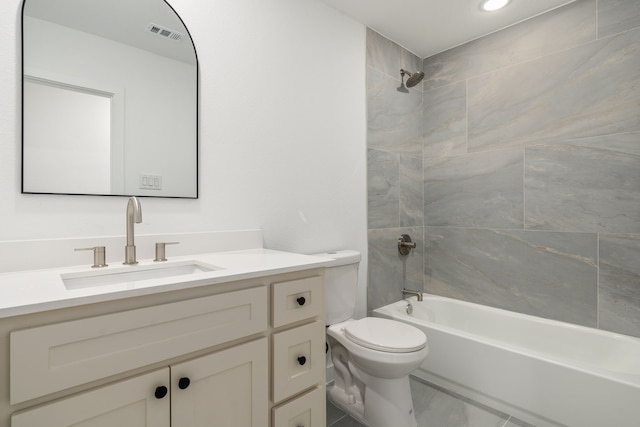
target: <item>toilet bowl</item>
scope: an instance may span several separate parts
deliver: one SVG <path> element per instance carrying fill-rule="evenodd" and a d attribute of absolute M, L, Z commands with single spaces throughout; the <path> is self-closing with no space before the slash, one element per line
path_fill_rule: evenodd
<path fill-rule="evenodd" d="M 423 332 L 412 326 L 389 319 L 367 317 L 357 320 L 353 318 L 357 280 L 357 270 L 361 255 L 355 251 L 338 251 L 317 255 L 335 260 L 325 272 L 325 291 L 327 311 L 327 333 L 334 370 L 334 384 L 328 390 L 330 401 L 362 423 L 372 427 L 416 427 L 409 381 L 409 374 L 421 365 L 428 353 L 427 340 Z"/>
<path fill-rule="evenodd" d="M 409 374 L 423 362 L 427 355 L 426 338 L 422 332 L 412 326 L 386 319 L 368 317 L 358 320 L 349 320 L 330 326 L 327 331 L 330 341 L 335 372 L 335 384 L 330 390 L 330 399 L 339 407 L 345 410 L 355 418 L 371 427 L 416 427 L 416 422 L 413 407 L 409 381 Z"/>

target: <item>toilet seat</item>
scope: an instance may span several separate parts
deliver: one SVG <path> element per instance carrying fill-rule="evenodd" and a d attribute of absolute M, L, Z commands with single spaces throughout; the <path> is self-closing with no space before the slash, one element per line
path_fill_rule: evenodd
<path fill-rule="evenodd" d="M 367 348 L 379 351 L 391 353 L 408 353 L 418 351 L 422 349 L 426 346 L 427 340 L 425 334 L 421 331 L 413 326 L 389 319 L 367 317 L 359 320 L 350 322 L 344 329 L 344 334 L 350 341 Z"/>

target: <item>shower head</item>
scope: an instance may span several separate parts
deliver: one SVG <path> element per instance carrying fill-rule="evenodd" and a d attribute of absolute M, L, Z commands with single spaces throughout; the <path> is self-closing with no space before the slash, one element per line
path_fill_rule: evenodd
<path fill-rule="evenodd" d="M 409 76 L 409 77 L 406 82 L 406 85 L 408 88 L 416 86 L 417 84 L 421 82 L 424 77 L 424 72 L 420 71 L 419 72 L 411 73 L 403 69 L 400 69 L 402 81 L 404 78 L 405 74 Z"/>

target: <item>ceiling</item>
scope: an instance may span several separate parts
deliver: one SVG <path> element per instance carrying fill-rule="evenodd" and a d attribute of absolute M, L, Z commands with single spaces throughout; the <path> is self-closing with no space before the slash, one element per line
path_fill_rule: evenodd
<path fill-rule="evenodd" d="M 44 20 L 139 48 L 180 61 L 192 64 L 196 63 L 193 46 L 183 23 L 171 7 L 164 0 L 55 0 L 25 0 L 24 7 L 24 15 Z M 145 31 L 147 26 L 152 23 L 186 35 L 183 39 L 176 41 L 155 35 Z"/>
<path fill-rule="evenodd" d="M 505 8 L 495 12 L 484 12 L 480 10 L 480 0 L 321 0 L 409 50 L 421 58 L 425 58 L 530 18 L 576 0 L 513 0 Z"/>

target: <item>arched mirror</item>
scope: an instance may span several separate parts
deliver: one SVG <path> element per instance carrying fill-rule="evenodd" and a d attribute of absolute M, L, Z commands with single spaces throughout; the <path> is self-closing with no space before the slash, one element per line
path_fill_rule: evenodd
<path fill-rule="evenodd" d="M 195 48 L 188 31 L 180 18 L 165 0 L 24 0 L 22 17 L 23 71 L 23 112 L 22 193 L 121 195 L 198 198 L 198 66 Z"/>

